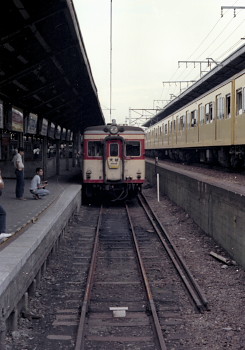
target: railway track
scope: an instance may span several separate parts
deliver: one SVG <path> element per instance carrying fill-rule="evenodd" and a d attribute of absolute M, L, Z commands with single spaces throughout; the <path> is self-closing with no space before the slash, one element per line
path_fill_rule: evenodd
<path fill-rule="evenodd" d="M 88 349 L 122 349 L 126 348 L 135 349 L 156 349 L 167 350 L 149 284 L 131 218 L 129 209 L 126 205 L 125 209 L 114 207 L 101 209 L 97 227 L 95 241 L 85 295 L 83 302 L 75 350 Z"/>
<path fill-rule="evenodd" d="M 181 261 L 172 250 L 174 246 L 168 236 L 163 236 L 163 229 L 144 198 L 139 197 L 140 205 L 135 200 L 121 206 L 94 208 L 85 206 L 71 227 L 71 236 L 68 240 L 68 253 L 61 252 L 61 259 L 64 267 L 56 271 L 56 286 L 51 286 L 44 298 L 48 304 L 49 298 L 53 298 L 53 302 L 45 317 L 47 323 L 43 332 L 42 321 L 36 329 L 37 339 L 33 337 L 26 349 L 37 349 L 40 344 L 47 350 L 55 348 L 62 350 L 111 349 L 115 350 L 130 349 L 164 350 L 177 349 L 182 340 L 191 336 L 186 328 L 183 313 L 194 314 L 196 309 L 202 312 L 207 308 L 207 302 L 204 296 L 202 302 L 196 297 L 189 297 L 193 293 L 186 293 L 186 289 L 191 282 L 186 283 L 188 276 L 183 277 L 184 283 L 180 282 L 179 276 L 184 276 L 183 271 L 178 267 L 176 272 L 176 261 Z M 194 308 L 190 300 L 194 301 L 199 300 Z M 168 258 L 174 255 L 174 263 Z M 200 293 L 200 288 L 196 288 Z"/>
<path fill-rule="evenodd" d="M 203 292 L 191 273 L 185 262 L 179 253 L 178 250 L 172 241 L 169 234 L 167 229 L 163 227 L 157 216 L 154 212 L 144 195 L 140 194 L 138 197 L 138 199 L 152 225 L 154 228 L 164 248 L 168 254 L 186 288 L 195 305 L 197 309 L 201 312 L 209 310 L 207 300 Z"/>
<path fill-rule="evenodd" d="M 158 314 L 159 296 L 156 304 L 151 288 L 151 282 L 154 286 L 154 280 L 150 282 L 152 268 L 147 268 L 149 253 L 144 250 L 156 246 L 151 244 L 145 245 L 149 238 L 143 237 L 134 229 L 134 223 L 131 216 L 132 207 L 125 205 L 126 212 L 122 212 L 123 208 L 114 207 L 101 209 L 97 228 L 92 260 L 81 314 L 75 350 L 86 349 L 106 349 L 110 348 L 117 349 L 127 348 L 134 349 L 168 349 L 163 334 L 164 327 Z M 160 242 L 182 280 L 197 309 L 201 312 L 208 309 L 207 300 L 172 242 L 143 195 L 139 195 L 139 201 L 157 235 Z M 172 292 L 171 285 L 163 290 L 167 294 Z M 117 311 L 123 317 L 114 317 Z M 150 250 L 150 257 L 154 256 L 155 252 Z M 147 323 L 139 322 L 143 317 Z M 160 256 L 155 256 L 156 262 Z M 145 328 L 142 335 L 142 327 Z M 109 310 L 114 312 L 110 315 Z"/>

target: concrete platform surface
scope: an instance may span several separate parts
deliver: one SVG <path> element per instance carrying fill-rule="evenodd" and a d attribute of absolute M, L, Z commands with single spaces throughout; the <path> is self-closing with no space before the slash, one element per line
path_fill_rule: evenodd
<path fill-rule="evenodd" d="M 30 179 L 25 180 L 25 188 L 24 197 L 27 199 L 24 201 L 15 199 L 15 193 L 16 179 L 4 179 L 5 187 L 0 198 L 0 204 L 5 210 L 7 214 L 7 222 L 6 233 L 17 232 L 22 229 L 37 218 L 40 214 L 48 210 L 51 205 L 57 200 L 69 184 L 81 184 L 81 172 L 79 168 L 75 168 L 64 174 L 48 179 L 48 184 L 47 188 L 50 192 L 50 195 L 46 196 L 39 200 L 35 200 L 29 190 L 31 181 Z"/>
<path fill-rule="evenodd" d="M 20 201 L 15 198 L 15 180 L 4 179 L 5 184 L 5 188 L 1 197 L 0 202 L 7 212 L 7 218 L 8 232 L 16 232 L 12 237 L 8 238 L 6 243 L 2 237 L 0 248 L 0 300 L 1 314 L 0 321 L 6 325 L 5 329 L 13 329 L 16 317 L 11 317 L 18 314 L 25 306 L 25 297 L 28 293 L 29 289 L 33 282 L 41 272 L 49 255 L 61 237 L 64 237 L 65 230 L 72 215 L 79 211 L 81 204 L 81 174 L 78 168 L 64 175 L 49 179 L 49 189 L 51 194 L 39 200 L 34 200 L 29 190 L 30 180 L 26 182 L 25 193 L 26 201 Z M 3 334 L 0 328 L 0 349 L 2 344 Z M 20 231 L 21 234 L 16 233 Z"/>

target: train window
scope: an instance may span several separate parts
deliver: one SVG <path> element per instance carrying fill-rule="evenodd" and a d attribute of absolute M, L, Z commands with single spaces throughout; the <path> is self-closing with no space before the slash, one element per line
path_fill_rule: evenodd
<path fill-rule="evenodd" d="M 214 114 L 213 104 L 214 103 L 210 103 L 210 122 L 214 121 L 213 120 L 214 115 L 213 112 Z"/>
<path fill-rule="evenodd" d="M 206 118 L 205 117 L 207 124 L 209 121 L 209 105 L 208 103 L 205 107 L 205 116 Z"/>
<path fill-rule="evenodd" d="M 236 91 L 236 95 L 237 107 L 237 113 L 235 114 L 239 115 L 242 114 L 242 89 L 240 89 Z"/>
<path fill-rule="evenodd" d="M 216 102 L 217 110 L 216 114 L 218 119 L 224 119 L 224 97 L 221 97 L 220 95 L 216 97 Z"/>
<path fill-rule="evenodd" d="M 231 95 L 229 94 L 227 95 L 226 96 L 226 118 L 230 118 L 231 116 Z"/>
<path fill-rule="evenodd" d="M 181 116 L 180 119 L 180 126 L 179 130 L 184 130 L 185 128 L 185 116 Z"/>
<path fill-rule="evenodd" d="M 140 156 L 140 142 L 138 141 L 128 141 L 126 144 L 126 156 Z"/>
<path fill-rule="evenodd" d="M 111 143 L 110 146 L 110 156 L 114 156 L 114 157 L 119 155 L 119 148 L 117 143 Z"/>
<path fill-rule="evenodd" d="M 245 89 L 243 86 L 243 94 L 242 99 L 243 103 L 242 107 L 244 113 L 245 110 Z"/>
<path fill-rule="evenodd" d="M 88 144 L 88 156 L 93 157 L 95 157 L 102 156 L 103 152 L 103 146 L 101 142 L 99 141 L 89 141 Z"/>
<path fill-rule="evenodd" d="M 191 112 L 191 127 L 195 127 L 197 124 L 197 110 L 195 110 Z"/>
<path fill-rule="evenodd" d="M 205 113 L 204 106 L 202 105 L 199 106 L 200 116 L 200 124 L 203 125 L 204 123 L 205 118 L 205 114 L 204 111 Z"/>
<path fill-rule="evenodd" d="M 179 120 L 179 131 L 183 130 L 183 116 L 181 116 Z"/>
<path fill-rule="evenodd" d="M 186 114 L 187 128 L 190 128 L 191 120 L 191 115 L 188 111 Z"/>
<path fill-rule="evenodd" d="M 206 123 L 209 123 L 213 121 L 213 103 L 211 102 L 205 105 L 205 111 Z"/>

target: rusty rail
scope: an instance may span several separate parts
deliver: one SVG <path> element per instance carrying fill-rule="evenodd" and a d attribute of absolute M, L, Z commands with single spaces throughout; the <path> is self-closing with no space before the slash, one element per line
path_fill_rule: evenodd
<path fill-rule="evenodd" d="M 209 309 L 207 300 L 205 296 L 200 287 L 192 275 L 189 269 L 174 244 L 171 240 L 166 228 L 163 227 L 160 221 L 148 202 L 144 195 L 141 193 L 138 197 L 139 202 L 145 211 L 160 240 L 173 263 L 180 276 L 197 308 L 201 312 Z"/>
<path fill-rule="evenodd" d="M 75 350 L 80 350 L 82 349 L 82 345 L 84 330 L 86 315 L 88 309 L 90 298 L 92 288 L 93 280 L 96 264 L 97 256 L 99 241 L 99 233 L 101 224 L 101 220 L 102 216 L 103 207 L 101 204 L 101 206 L 97 223 L 97 224 L 94 243 L 92 255 L 88 277 L 86 287 L 85 294 L 81 310 L 81 313 L 78 328 L 76 341 Z"/>
<path fill-rule="evenodd" d="M 163 336 L 161 327 L 157 313 L 155 304 L 153 298 L 149 283 L 144 266 L 136 236 L 132 221 L 130 215 L 129 210 L 127 205 L 125 205 L 130 225 L 137 256 L 138 261 L 139 263 L 140 269 L 144 283 L 145 288 L 149 302 L 152 314 L 154 324 L 159 344 L 161 350 L 167 350 L 167 349 Z"/>

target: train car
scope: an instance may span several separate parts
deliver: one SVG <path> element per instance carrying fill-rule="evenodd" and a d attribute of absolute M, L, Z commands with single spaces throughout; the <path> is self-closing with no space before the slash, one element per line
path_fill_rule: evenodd
<path fill-rule="evenodd" d="M 166 115 L 159 121 L 146 130 L 146 154 L 150 156 L 156 156 L 160 158 L 168 158 L 179 161 L 188 162 L 195 162 L 197 161 L 205 163 L 219 164 L 227 168 L 240 169 L 245 167 L 245 70 L 241 70 L 240 72 L 223 81 L 219 84 L 201 94 L 179 108 Z"/>
<path fill-rule="evenodd" d="M 145 135 L 142 128 L 130 126 L 121 126 L 116 124 L 114 119 L 111 124 L 89 127 L 85 129 L 83 137 L 83 194 L 84 198 L 91 198 L 101 194 L 114 201 L 124 199 L 135 195 L 140 191 L 145 179 Z"/>

